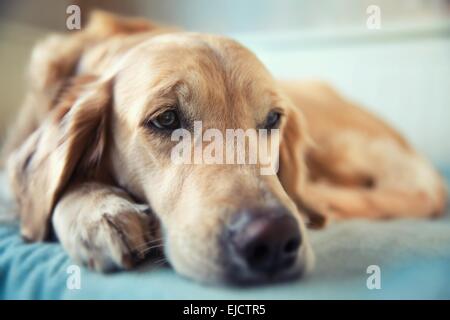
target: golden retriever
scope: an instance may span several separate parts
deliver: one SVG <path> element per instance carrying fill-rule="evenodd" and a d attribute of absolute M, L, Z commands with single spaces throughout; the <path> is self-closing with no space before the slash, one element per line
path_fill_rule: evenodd
<path fill-rule="evenodd" d="M 255 55 L 235 41 L 221 36 L 185 32 L 157 26 L 146 20 L 120 17 L 97 11 L 83 30 L 67 35 L 52 35 L 37 45 L 33 51 L 29 68 L 29 88 L 24 105 L 6 143 L 7 168 L 20 213 L 22 235 L 30 241 L 45 241 L 54 233 L 73 259 L 101 271 L 132 268 L 151 252 L 160 248 L 176 272 L 203 282 L 250 283 L 292 278 L 313 269 L 314 261 L 306 227 L 320 227 L 330 220 L 357 218 L 431 217 L 443 213 L 446 201 L 445 185 L 436 170 L 393 129 L 379 119 L 343 98 L 326 84 L 315 82 L 283 82 L 275 81 Z M 194 120 L 201 120 L 205 127 L 223 131 L 228 128 L 280 128 L 279 170 L 277 175 L 263 175 L 252 165 L 201 164 L 175 165 L 170 159 L 170 150 L 175 146 L 169 135 L 176 128 L 191 130 Z"/>

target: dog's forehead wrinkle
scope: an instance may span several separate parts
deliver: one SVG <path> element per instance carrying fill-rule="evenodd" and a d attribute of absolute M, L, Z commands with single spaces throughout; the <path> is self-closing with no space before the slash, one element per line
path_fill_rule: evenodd
<path fill-rule="evenodd" d="M 246 93 L 251 93 L 257 79 L 256 74 L 262 74 L 266 77 L 264 68 L 253 54 L 239 44 L 232 40 L 224 38 L 220 38 L 221 42 L 211 36 L 204 39 L 197 39 L 195 43 L 189 47 L 192 54 L 190 60 L 181 60 L 183 64 L 189 62 L 189 67 L 196 71 L 200 67 L 201 72 L 208 80 L 212 80 L 217 83 L 224 89 L 226 98 L 236 99 L 239 95 L 235 94 L 236 90 Z M 179 48 L 181 56 L 185 56 L 185 47 Z M 210 88 L 214 91 L 218 88 Z"/>
<path fill-rule="evenodd" d="M 263 116 L 257 110 L 266 109 L 271 104 L 269 88 L 264 87 L 266 77 L 265 72 L 261 72 L 258 60 L 244 48 L 235 42 L 224 38 L 211 36 L 199 36 L 195 34 L 178 34 L 169 36 L 158 36 L 156 41 L 148 41 L 147 46 L 140 46 L 145 50 L 135 50 L 135 58 L 129 59 L 132 63 L 121 92 L 125 97 L 121 100 L 129 102 L 120 104 L 131 106 L 143 105 L 143 108 L 133 108 L 136 110 L 122 110 L 137 121 L 143 118 L 166 99 L 164 103 L 168 105 L 178 102 L 180 110 L 190 120 L 201 120 L 205 122 L 205 126 L 223 128 L 254 128 L 262 122 Z M 130 94 L 136 90 L 128 90 L 130 85 L 143 94 Z"/>

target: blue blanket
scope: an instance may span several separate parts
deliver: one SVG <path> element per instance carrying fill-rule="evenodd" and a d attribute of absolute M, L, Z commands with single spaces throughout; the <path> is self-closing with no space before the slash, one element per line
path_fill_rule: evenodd
<path fill-rule="evenodd" d="M 411 219 L 371 222 L 363 220 L 354 220 L 333 225 L 322 231 L 311 232 L 311 238 L 317 257 L 317 266 L 313 274 L 299 281 L 251 288 L 237 288 L 201 285 L 181 277 L 168 267 L 143 267 L 135 271 L 110 274 L 100 274 L 81 268 L 79 289 L 66 285 L 71 276 L 69 267 L 72 263 L 58 243 L 43 243 L 25 244 L 20 238 L 16 222 L 3 222 L 0 226 L 0 299 L 186 299 L 343 299 L 348 298 L 369 299 L 426 298 L 450 299 L 450 220 L 448 214 L 442 218 L 434 220 L 415 220 Z M 367 280 L 373 274 L 367 273 L 367 268 L 372 265 L 379 266 L 381 289 L 368 289 Z"/>

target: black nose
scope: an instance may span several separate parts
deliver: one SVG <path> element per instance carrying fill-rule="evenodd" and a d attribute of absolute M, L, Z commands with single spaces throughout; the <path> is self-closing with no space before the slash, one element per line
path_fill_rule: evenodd
<path fill-rule="evenodd" d="M 230 223 L 227 234 L 230 259 L 236 265 L 240 265 L 244 264 L 247 272 L 257 273 L 266 276 L 273 276 L 281 273 L 289 269 L 294 263 L 302 241 L 299 226 L 296 219 L 285 209 L 281 207 L 276 209 L 245 210 L 235 215 Z"/>

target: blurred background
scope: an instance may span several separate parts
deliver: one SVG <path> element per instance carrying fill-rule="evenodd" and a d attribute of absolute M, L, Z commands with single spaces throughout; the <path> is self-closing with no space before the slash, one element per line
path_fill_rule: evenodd
<path fill-rule="evenodd" d="M 133 0 L 129 1 L 113 0 L 74 1 L 56 0 L 0 0 L 0 143 L 22 100 L 25 89 L 24 77 L 28 58 L 33 44 L 50 32 L 69 32 L 66 27 L 66 8 L 73 3 L 81 7 L 81 23 L 85 23 L 90 11 L 99 8 L 122 14 L 142 16 L 164 24 L 179 26 L 188 30 L 224 34 L 235 38 L 254 51 L 276 77 L 306 79 L 310 78 L 327 80 L 348 97 L 374 111 L 395 126 L 419 149 L 427 154 L 436 164 L 444 166 L 450 164 L 450 20 L 450 0 L 350 0 L 344 1 L 322 0 L 249 0 L 245 1 L 233 0 L 165 0 Z M 378 6 L 380 15 L 379 28 L 369 28 L 367 24 L 375 12 L 367 8 L 372 5 Z"/>

